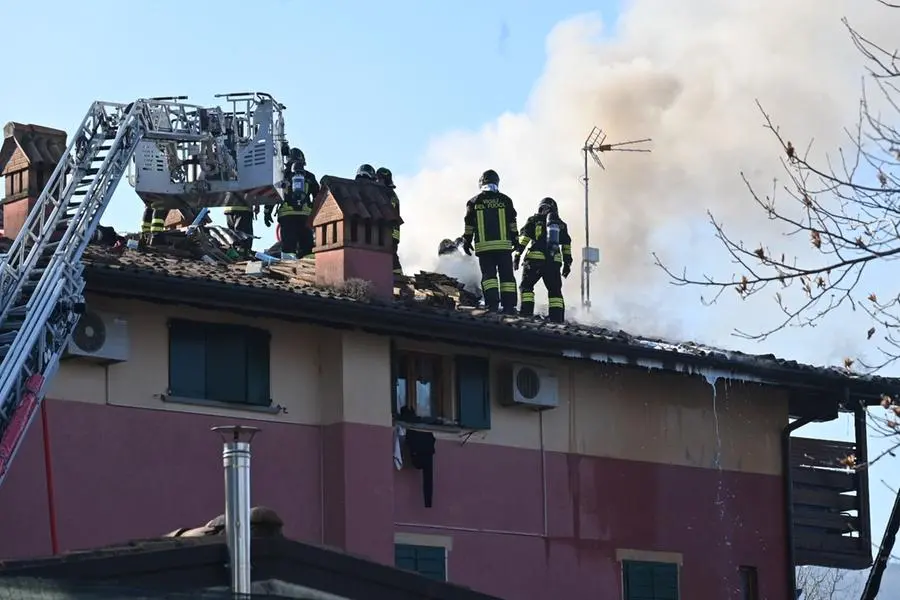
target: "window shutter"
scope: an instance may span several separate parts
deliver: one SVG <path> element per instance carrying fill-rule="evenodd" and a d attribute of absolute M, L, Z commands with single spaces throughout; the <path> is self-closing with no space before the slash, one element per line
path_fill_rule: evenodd
<path fill-rule="evenodd" d="M 649 562 L 623 561 L 625 600 L 678 600 L 678 566 L 674 564 Z"/>
<path fill-rule="evenodd" d="M 201 399 L 206 399 L 206 363 L 207 365 L 205 334 L 204 328 L 196 323 L 174 319 L 169 322 L 169 394 L 178 397 Z"/>
<path fill-rule="evenodd" d="M 207 399 L 221 402 L 236 403 L 247 403 L 248 378 L 247 357 L 247 330 L 234 326 L 216 324 L 208 326 L 207 337 Z"/>
<path fill-rule="evenodd" d="M 269 331 L 253 329 L 247 332 L 246 352 L 247 378 L 247 402 L 252 405 L 271 406 L 270 369 L 270 351 L 271 337 Z"/>
<path fill-rule="evenodd" d="M 461 427 L 475 429 L 489 429 L 491 424 L 490 403 L 490 366 L 488 358 L 471 356 L 457 356 L 455 361 L 459 423 Z"/>
<path fill-rule="evenodd" d="M 416 572 L 423 576 L 439 581 L 446 581 L 446 551 L 444 547 L 421 546 L 401 544 L 395 544 L 395 566 L 402 569 Z"/>

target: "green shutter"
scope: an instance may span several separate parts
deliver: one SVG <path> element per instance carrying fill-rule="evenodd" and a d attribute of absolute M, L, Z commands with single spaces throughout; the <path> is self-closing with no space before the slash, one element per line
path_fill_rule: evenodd
<path fill-rule="evenodd" d="M 251 329 L 247 331 L 246 357 L 247 373 L 247 402 L 252 405 L 265 406 L 271 405 L 270 373 L 270 333 L 266 330 Z"/>
<path fill-rule="evenodd" d="M 442 547 L 420 546 L 401 544 L 395 544 L 395 567 L 418 573 L 423 576 L 439 581 L 446 581 L 446 550 Z"/>
<path fill-rule="evenodd" d="M 180 320 L 170 320 L 169 327 L 169 394 L 173 396 L 200 399 L 206 398 L 206 353 L 205 330 L 201 324 Z"/>
<path fill-rule="evenodd" d="M 490 364 L 487 358 L 471 356 L 457 356 L 455 360 L 459 425 L 465 428 L 478 429 L 489 429 L 491 424 L 490 403 Z"/>
<path fill-rule="evenodd" d="M 247 349 L 245 341 L 245 330 L 234 326 L 222 325 L 209 325 L 207 332 L 207 399 L 215 401 L 233 403 L 243 403 L 247 401 L 248 380 L 247 375 Z"/>
<path fill-rule="evenodd" d="M 623 561 L 623 579 L 625 600 L 678 600 L 678 566 L 670 563 Z"/>

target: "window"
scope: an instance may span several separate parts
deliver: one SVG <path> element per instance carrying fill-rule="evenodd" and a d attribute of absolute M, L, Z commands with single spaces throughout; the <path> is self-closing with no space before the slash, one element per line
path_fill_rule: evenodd
<path fill-rule="evenodd" d="M 446 581 L 446 551 L 445 547 L 411 545 L 407 544 L 395 544 L 395 567 L 418 573 L 426 577 L 440 581 Z"/>
<path fill-rule="evenodd" d="M 483 357 L 463 356 L 450 357 L 433 354 L 402 350 L 393 352 L 393 412 L 395 417 L 403 421 L 455 425 L 470 429 L 490 429 L 490 377 L 489 359 Z"/>
<path fill-rule="evenodd" d="M 758 575 L 756 567 L 748 566 L 741 566 L 739 569 L 741 585 L 741 600 L 759 600 L 758 583 Z"/>
<path fill-rule="evenodd" d="M 169 325 L 169 395 L 177 397 L 256 406 L 267 406 L 271 404 L 270 395 L 269 332 L 244 326 L 196 322 L 181 320 L 170 320 Z"/>
<path fill-rule="evenodd" d="M 678 585 L 678 565 L 671 563 L 645 562 L 634 561 L 623 561 L 623 582 L 624 600 L 679 600 Z"/>

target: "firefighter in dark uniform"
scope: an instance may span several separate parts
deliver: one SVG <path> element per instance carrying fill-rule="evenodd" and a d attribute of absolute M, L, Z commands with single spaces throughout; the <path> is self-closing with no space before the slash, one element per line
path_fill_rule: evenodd
<path fill-rule="evenodd" d="M 160 241 L 165 233 L 165 220 L 168 214 L 168 209 L 162 208 L 162 203 L 158 201 L 152 202 L 145 202 L 145 208 L 142 219 L 141 228 L 141 237 L 144 242 L 151 245 L 156 241 Z"/>
<path fill-rule="evenodd" d="M 314 235 L 309 223 L 309 219 L 315 197 L 318 195 L 320 187 L 314 174 L 306 169 L 305 155 L 299 148 L 292 148 L 284 171 L 285 187 L 284 200 L 278 205 L 277 216 L 281 234 L 281 246 L 282 258 L 301 258 L 311 253 L 313 248 Z M 272 214 L 273 208 L 270 204 L 264 208 L 264 223 L 269 227 L 272 223 Z"/>
<path fill-rule="evenodd" d="M 549 310 L 548 321 L 561 323 L 565 319 L 565 305 L 562 290 L 562 279 L 570 274 L 572 261 L 571 240 L 566 223 L 559 219 L 557 203 L 550 197 L 541 200 L 537 213 L 529 218 L 520 232 L 513 261 L 516 271 L 524 254 L 524 268 L 520 287 L 521 295 L 520 315 L 533 316 L 535 301 L 534 287 L 542 278 L 547 290 Z"/>
<path fill-rule="evenodd" d="M 379 167 L 375 173 L 377 182 L 387 187 L 391 190 L 391 203 L 399 218 L 400 212 L 399 199 L 395 191 L 396 187 L 392 178 L 392 172 L 388 169 L 384 167 Z M 393 271 L 395 275 L 402 275 L 402 267 L 399 260 L 398 251 L 400 236 L 400 224 L 393 226 L 392 233 L 393 263 Z"/>
<path fill-rule="evenodd" d="M 499 175 L 493 170 L 487 170 L 481 176 L 479 182 L 481 192 L 467 202 L 463 250 L 468 256 L 474 251 L 478 259 L 482 277 L 481 283 L 487 309 L 493 311 L 499 310 L 501 305 L 504 313 L 515 314 L 517 301 L 517 288 L 514 274 L 512 254 L 518 230 L 516 222 L 517 215 L 511 199 L 499 191 Z"/>
<path fill-rule="evenodd" d="M 377 180 L 376 175 L 375 169 L 369 164 L 362 164 L 358 169 L 355 178 L 356 181 L 362 181 L 366 180 L 374 182 Z"/>
<path fill-rule="evenodd" d="M 236 199 L 239 203 L 225 206 L 224 211 L 226 218 L 226 224 L 229 229 L 246 234 L 246 239 L 240 241 L 237 245 L 244 250 L 248 252 L 251 250 L 253 241 L 253 220 L 258 211 L 246 203 L 240 194 L 229 194 L 234 202 Z"/>

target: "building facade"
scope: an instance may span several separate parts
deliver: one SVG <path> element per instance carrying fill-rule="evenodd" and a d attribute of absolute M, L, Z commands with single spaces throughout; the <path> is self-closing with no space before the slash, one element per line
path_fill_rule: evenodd
<path fill-rule="evenodd" d="M 428 306 L 378 285 L 365 299 L 352 294 L 347 284 L 366 278 L 381 282 L 392 277 L 386 223 L 368 223 L 334 192 L 338 183 L 323 187 L 314 216 L 320 243 L 309 281 L 269 275 L 152 250 L 132 251 L 90 247 L 85 256 L 89 314 L 105 331 L 103 343 L 86 339 L 63 363 L 0 493 L 0 558 L 39 556 L 155 536 L 216 513 L 222 499 L 219 440 L 208 430 L 215 425 L 243 422 L 263 429 L 254 442 L 252 503 L 272 507 L 282 516 L 287 537 L 323 544 L 508 599 L 587 598 L 650 600 L 757 598 L 787 600 L 798 535 L 786 471 L 795 472 L 784 438 L 790 415 L 807 420 L 830 418 L 851 399 L 869 401 L 896 383 L 859 379 L 766 358 L 733 356 L 692 345 L 675 347 L 601 329 L 482 314 L 480 310 Z M 841 536 L 838 550 L 871 561 L 867 539 Z M 406 443 L 396 457 L 397 424 L 427 440 L 424 447 Z M 867 499 L 859 495 L 856 518 L 867 523 Z M 822 553 L 831 548 L 816 531 Z"/>

